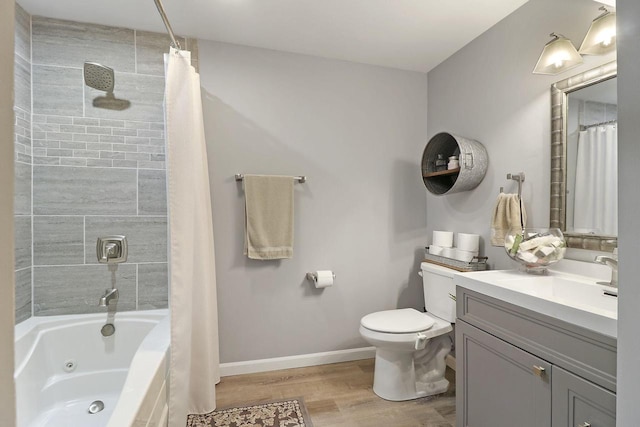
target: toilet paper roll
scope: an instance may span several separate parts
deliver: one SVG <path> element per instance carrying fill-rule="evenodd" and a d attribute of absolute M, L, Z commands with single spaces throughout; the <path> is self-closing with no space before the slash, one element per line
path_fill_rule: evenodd
<path fill-rule="evenodd" d="M 432 240 L 433 245 L 439 246 L 445 248 L 451 248 L 453 245 L 453 232 L 445 231 L 433 231 Z"/>
<path fill-rule="evenodd" d="M 461 250 L 460 248 L 456 248 L 455 250 L 455 254 L 454 258 L 457 260 L 467 262 L 471 262 L 474 257 L 478 256 L 478 252 L 476 251 L 469 251 Z"/>
<path fill-rule="evenodd" d="M 313 281 L 316 288 L 323 288 L 328 287 L 333 285 L 334 281 L 334 273 L 330 270 L 320 270 L 316 272 L 317 280 Z"/>
<path fill-rule="evenodd" d="M 450 258 L 455 258 L 455 250 L 457 249 L 450 247 L 445 247 L 447 248 L 443 248 L 442 255 L 443 257 Z"/>
<path fill-rule="evenodd" d="M 429 248 L 429 254 L 438 256 L 442 254 L 443 250 L 444 249 L 440 246 L 434 245 L 430 245 Z"/>
<path fill-rule="evenodd" d="M 479 250 L 479 234 L 457 233 L 457 248 L 458 248 L 464 251 L 475 252 Z"/>

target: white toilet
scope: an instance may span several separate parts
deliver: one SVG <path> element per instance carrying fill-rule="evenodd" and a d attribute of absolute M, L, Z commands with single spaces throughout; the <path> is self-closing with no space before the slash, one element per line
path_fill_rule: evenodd
<path fill-rule="evenodd" d="M 367 342 L 376 347 L 376 354 L 373 391 L 383 399 L 394 401 L 409 400 L 442 393 L 448 389 L 449 383 L 445 378 L 446 365 L 445 360 L 451 349 L 452 343 L 449 333 L 455 320 L 455 301 L 451 296 L 456 294 L 453 280 L 454 270 L 428 263 L 421 263 L 426 314 L 411 308 L 382 311 L 369 314 L 361 319 L 360 333 Z"/>

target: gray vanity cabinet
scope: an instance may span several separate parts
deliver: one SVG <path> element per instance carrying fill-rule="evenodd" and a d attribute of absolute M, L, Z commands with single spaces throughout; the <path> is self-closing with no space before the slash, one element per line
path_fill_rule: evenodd
<path fill-rule="evenodd" d="M 616 361 L 617 343 L 615 339 L 594 332 L 458 286 L 456 294 L 457 308 L 456 337 L 456 385 L 457 427 L 615 427 L 616 383 Z"/>
<path fill-rule="evenodd" d="M 614 393 L 587 381 L 561 368 L 553 366 L 552 400 L 552 427 L 564 427 L 568 426 L 585 427 L 615 427 L 616 423 L 615 411 L 616 407 L 616 397 Z"/>
<path fill-rule="evenodd" d="M 464 387 L 456 390 L 465 400 L 465 411 L 458 413 L 458 425 L 474 427 L 490 426 L 495 427 L 539 427 L 548 425 L 551 408 L 551 385 L 550 381 L 551 367 L 549 363 L 497 338 L 463 322 L 456 324 L 456 332 L 461 338 L 464 355 L 462 359 L 464 366 L 461 371 L 457 366 L 457 373 L 464 372 Z M 532 367 L 539 368 L 535 373 Z"/>

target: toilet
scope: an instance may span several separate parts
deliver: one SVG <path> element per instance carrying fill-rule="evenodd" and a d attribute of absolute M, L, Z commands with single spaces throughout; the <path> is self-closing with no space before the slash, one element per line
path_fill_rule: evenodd
<path fill-rule="evenodd" d="M 411 308 L 388 310 L 368 314 L 361 319 L 360 333 L 367 342 L 376 347 L 375 365 L 373 391 L 381 398 L 392 401 L 403 401 L 443 393 L 448 389 L 449 383 L 445 378 L 446 365 L 445 359 L 452 349 L 452 341 L 449 333 L 453 330 L 452 325 L 455 321 L 455 301 L 451 296 L 456 294 L 452 278 L 456 271 L 430 263 L 422 262 L 421 267 L 421 274 L 423 278 L 424 300 L 427 312 L 423 313 Z"/>

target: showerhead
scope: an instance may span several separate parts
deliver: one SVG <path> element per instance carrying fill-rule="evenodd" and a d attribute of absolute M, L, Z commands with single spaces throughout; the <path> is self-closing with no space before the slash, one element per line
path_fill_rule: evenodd
<path fill-rule="evenodd" d="M 107 93 L 106 96 L 99 96 L 93 99 L 92 105 L 97 108 L 107 109 L 111 110 L 120 111 L 127 109 L 131 106 L 131 102 L 127 100 L 123 99 L 119 99 L 114 96 L 113 93 Z"/>
<path fill-rule="evenodd" d="M 85 84 L 92 88 L 110 93 L 113 93 L 115 80 L 114 75 L 114 70 L 101 64 L 90 62 L 84 62 L 84 76 Z"/>

